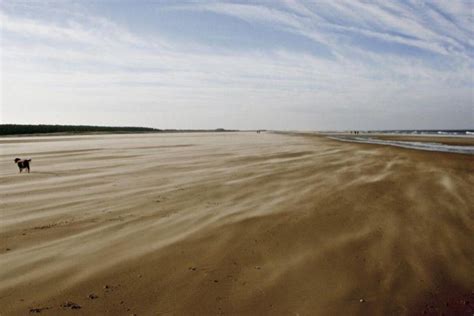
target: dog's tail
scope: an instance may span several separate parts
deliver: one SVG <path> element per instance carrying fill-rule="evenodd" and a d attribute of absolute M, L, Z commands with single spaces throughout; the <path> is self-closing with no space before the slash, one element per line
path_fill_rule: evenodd
<path fill-rule="evenodd" d="M 25 159 L 25 161 L 30 162 L 32 161 L 31 157 L 30 159 Z"/>

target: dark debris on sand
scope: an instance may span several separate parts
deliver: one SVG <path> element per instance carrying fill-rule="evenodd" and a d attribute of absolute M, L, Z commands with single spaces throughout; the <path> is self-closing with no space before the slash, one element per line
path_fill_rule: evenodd
<path fill-rule="evenodd" d="M 61 307 L 65 308 L 76 309 L 81 309 L 81 306 L 79 304 L 72 302 L 68 301 L 61 305 Z"/>
<path fill-rule="evenodd" d="M 88 295 L 88 298 L 94 300 L 92 299 L 97 299 L 98 297 L 99 296 L 93 293 L 92 293 Z"/>
<path fill-rule="evenodd" d="M 31 313 L 40 313 L 44 310 L 46 310 L 50 308 L 48 307 L 41 307 L 39 308 L 30 308 L 29 311 Z"/>

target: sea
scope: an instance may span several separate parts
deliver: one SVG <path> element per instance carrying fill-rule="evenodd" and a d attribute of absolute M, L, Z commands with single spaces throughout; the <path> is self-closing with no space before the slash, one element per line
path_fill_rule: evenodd
<path fill-rule="evenodd" d="M 474 155 L 474 146 L 463 146 L 443 144 L 435 141 L 431 142 L 404 141 L 394 140 L 386 140 L 375 138 L 370 136 L 371 133 L 377 134 L 400 135 L 420 135 L 433 136 L 469 138 L 474 138 L 474 129 L 458 129 L 454 130 L 395 130 L 373 131 L 359 131 L 362 135 L 358 134 L 354 135 L 336 135 L 332 134 L 328 137 L 342 141 L 387 145 L 406 148 L 429 151 L 446 152 L 464 154 Z"/>
<path fill-rule="evenodd" d="M 399 134 L 410 134 L 431 135 L 453 135 L 457 136 L 464 135 L 474 135 L 474 129 L 454 129 L 450 130 L 393 130 L 371 131 L 366 131 L 369 133 L 378 133 Z"/>

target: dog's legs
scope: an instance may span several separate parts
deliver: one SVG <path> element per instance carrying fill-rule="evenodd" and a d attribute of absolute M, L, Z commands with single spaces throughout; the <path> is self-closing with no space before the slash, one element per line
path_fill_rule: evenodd
<path fill-rule="evenodd" d="M 28 169 L 28 173 L 30 173 L 30 168 L 28 166 L 27 171 Z"/>

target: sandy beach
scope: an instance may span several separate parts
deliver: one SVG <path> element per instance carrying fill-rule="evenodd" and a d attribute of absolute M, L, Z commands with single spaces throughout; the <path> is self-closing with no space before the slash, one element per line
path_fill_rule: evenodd
<path fill-rule="evenodd" d="M 7 315 L 177 315 L 367 315 L 472 314 L 474 310 L 474 157 L 470 155 L 431 152 L 377 145 L 342 142 L 315 135 L 292 135 L 265 133 L 197 133 L 184 134 L 107 135 L 17 138 L 0 139 L 0 237 L 0 315 Z M 15 157 L 32 158 L 32 173 L 20 175 L 13 161 Z"/>

